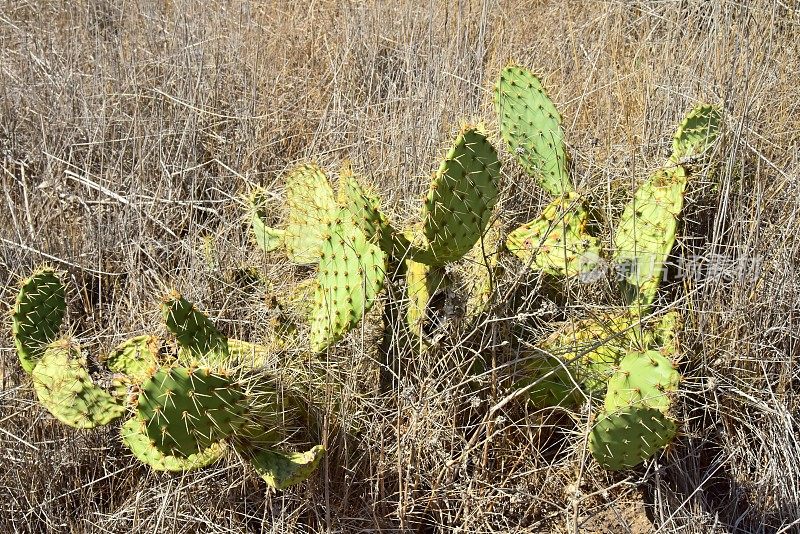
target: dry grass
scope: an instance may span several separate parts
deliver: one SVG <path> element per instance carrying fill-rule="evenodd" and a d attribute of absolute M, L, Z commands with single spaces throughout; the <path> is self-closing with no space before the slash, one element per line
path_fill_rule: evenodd
<path fill-rule="evenodd" d="M 99 354 L 130 334 L 161 329 L 155 306 L 162 291 L 174 286 L 209 311 L 228 335 L 255 341 L 265 337 L 270 313 L 263 290 L 234 285 L 225 271 L 256 264 L 280 290 L 304 274 L 276 256 L 257 254 L 249 244 L 239 194 L 258 183 L 281 193 L 280 173 L 297 160 L 313 157 L 332 170 L 345 157 L 368 176 L 398 218 L 412 217 L 442 146 L 464 118 L 483 117 L 494 125 L 487 87 L 510 57 L 541 72 L 563 116 L 579 186 L 597 200 L 607 221 L 617 220 L 624 196 L 662 161 L 670 133 L 684 111 L 701 100 L 724 104 L 726 133 L 715 155 L 717 169 L 694 182 L 677 255 L 737 266 L 752 260 L 736 277 L 721 277 L 708 270 L 674 284 L 664 298 L 683 313 L 684 389 L 679 408 L 683 435 L 669 453 L 638 471 L 612 475 L 592 464 L 585 449 L 586 414 L 533 413 L 520 402 L 504 402 L 503 376 L 520 335 L 530 342 L 548 331 L 547 320 L 580 318 L 614 294 L 610 284 L 571 288 L 558 313 L 536 294 L 536 281 L 512 274 L 504 285 L 528 285 L 528 296 L 495 308 L 495 321 L 417 362 L 391 395 L 379 392 L 375 329 L 369 326 L 326 356 L 330 394 L 319 400 L 330 417 L 317 436 L 332 452 L 313 480 L 276 496 L 238 460 L 185 476 L 153 474 L 127 456 L 113 428 L 82 433 L 60 426 L 35 403 L 4 328 L 0 369 L 0 527 L 3 532 L 317 532 L 408 531 L 513 532 L 800 532 L 800 242 L 796 237 L 800 215 L 800 14 L 794 1 L 752 2 L 726 0 L 387 2 L 169 2 L 93 0 L 76 2 L 0 2 L 0 150 L 3 156 L 0 261 L 4 303 L 12 302 L 17 279 L 45 260 L 68 272 L 70 327 L 85 345 Z M 532 182 L 508 162 L 501 216 L 508 224 L 534 216 L 546 200 Z M 465 388 L 452 368 L 470 359 L 477 350 L 497 367 L 483 375 L 480 390 Z M 201 253 L 204 235 L 216 240 L 215 267 Z M 332 424 L 339 418 L 361 431 L 349 437 Z"/>

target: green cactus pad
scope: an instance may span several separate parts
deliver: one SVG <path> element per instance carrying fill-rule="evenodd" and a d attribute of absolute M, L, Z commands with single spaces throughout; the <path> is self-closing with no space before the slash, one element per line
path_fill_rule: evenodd
<path fill-rule="evenodd" d="M 160 341 L 156 336 L 144 335 L 129 339 L 117 346 L 105 359 L 105 365 L 111 372 L 123 374 L 136 383 L 140 383 L 148 379 L 151 372 L 157 368 L 160 362 L 158 357 Z"/>
<path fill-rule="evenodd" d="M 554 196 L 560 196 L 573 190 L 568 174 L 567 156 L 561 124 L 561 116 L 547 95 L 539 79 L 528 70 L 516 65 L 509 65 L 501 71 L 500 77 L 494 89 L 494 98 L 502 137 L 525 171 L 538 180 L 542 188 Z"/>
<path fill-rule="evenodd" d="M 683 207 L 687 178 L 684 168 L 679 165 L 657 170 L 652 177 L 638 188 L 632 201 L 626 206 L 615 233 L 614 238 L 615 249 L 613 260 L 620 271 L 623 293 L 627 302 L 640 307 L 645 312 L 654 300 L 660 283 L 664 264 L 668 257 L 676 239 L 678 217 Z"/>
<path fill-rule="evenodd" d="M 358 179 L 352 171 L 349 164 L 345 163 L 342 167 L 339 177 L 338 202 L 350 215 L 354 224 L 363 231 L 368 240 L 372 241 L 376 239 L 385 251 L 391 251 L 391 235 L 393 231 L 387 219 L 380 209 L 380 201 L 377 195 L 367 190 L 359 183 Z"/>
<path fill-rule="evenodd" d="M 440 267 L 434 267 L 408 259 L 405 261 L 406 273 L 406 287 L 408 302 L 406 313 L 406 322 L 412 332 L 420 338 L 423 334 L 423 326 L 427 318 L 428 307 L 432 297 L 438 290 L 443 289 L 449 284 L 444 269 Z"/>
<path fill-rule="evenodd" d="M 228 361 L 228 345 L 226 337 L 218 331 L 211 320 L 195 308 L 194 305 L 174 291 L 162 302 L 162 314 L 167 327 L 175 336 L 182 350 L 182 356 L 188 355 L 190 360 L 183 363 L 190 364 L 196 362 L 212 366 L 225 366 Z"/>
<path fill-rule="evenodd" d="M 27 373 L 31 373 L 38 360 L 42 355 L 49 344 L 57 340 L 66 310 L 65 295 L 65 288 L 54 271 L 43 267 L 22 282 L 12 313 L 12 334 L 21 365 Z"/>
<path fill-rule="evenodd" d="M 667 413 L 672 404 L 674 395 L 677 391 L 680 378 L 669 359 L 654 351 L 628 353 L 620 362 L 619 367 L 609 380 L 605 400 L 605 411 L 611 413 L 631 405 L 640 405 L 654 408 Z"/>
<path fill-rule="evenodd" d="M 422 216 L 422 230 L 410 252 L 415 261 L 438 266 L 458 260 L 470 250 L 483 234 L 491 218 L 492 210 L 497 201 L 500 166 L 496 151 L 484 134 L 474 128 L 465 128 L 460 134 L 433 177 L 429 191 L 424 201 Z"/>
<path fill-rule="evenodd" d="M 539 217 L 511 232 L 507 237 L 506 248 L 532 269 L 559 277 L 587 276 L 597 269 L 600 256 L 600 241 L 587 233 L 588 214 L 576 192 L 567 194 L 552 201 Z"/>
<path fill-rule="evenodd" d="M 49 345 L 34 368 L 32 374 L 33 384 L 39 400 L 58 420 L 72 427 L 87 429 L 108 424 L 123 415 L 125 408 L 116 402 L 111 395 L 94 384 L 86 368 L 85 360 L 81 355 L 79 348 L 68 340 L 60 340 Z"/>
<path fill-rule="evenodd" d="M 697 106 L 690 111 L 678 127 L 673 139 L 673 152 L 669 160 L 678 162 L 704 154 L 715 142 L 719 134 L 719 129 L 721 122 L 720 110 L 714 106 L 704 104 Z"/>
<path fill-rule="evenodd" d="M 524 366 L 525 377 L 514 385 L 515 389 L 531 386 L 527 392 L 529 399 L 538 408 L 559 406 L 567 408 L 575 408 L 583 402 L 585 396 L 576 383 L 576 378 L 570 372 L 570 368 L 574 369 L 573 365 L 562 364 L 556 357 L 538 354 L 530 354 Z"/>
<path fill-rule="evenodd" d="M 596 461 L 603 467 L 610 470 L 619 470 L 635 467 L 669 444 L 674 438 L 677 431 L 675 423 L 658 410 L 642 406 L 631 406 L 613 413 L 600 412 L 589 437 L 589 448 Z"/>
<path fill-rule="evenodd" d="M 150 439 L 146 433 L 144 423 L 134 417 L 125 422 L 120 429 L 122 441 L 136 458 L 156 471 L 186 472 L 198 469 L 212 464 L 217 461 L 223 456 L 225 449 L 221 443 L 215 443 L 206 449 L 195 454 L 192 454 L 185 458 L 164 454 L 151 444 Z"/>
<path fill-rule="evenodd" d="M 315 306 L 311 314 L 311 325 L 310 340 L 313 351 L 318 352 L 339 340 L 348 332 L 357 325 L 365 313 L 371 308 L 383 286 L 386 269 L 386 255 L 377 245 L 368 242 L 364 232 L 353 224 L 346 210 L 342 210 L 337 218 L 330 221 L 326 228 L 317 279 L 318 283 L 315 293 Z"/>
<path fill-rule="evenodd" d="M 142 384 L 138 400 L 137 412 L 139 420 L 146 424 L 146 432 L 152 443 L 163 454 L 185 458 L 206 449 L 216 442 L 229 436 L 243 425 L 248 415 L 248 407 L 245 395 L 238 383 L 225 374 L 215 372 L 207 368 L 168 367 L 159 369 L 151 378 Z"/>
<path fill-rule="evenodd" d="M 267 216 L 266 207 L 266 192 L 260 189 L 256 189 L 248 200 L 249 216 L 254 238 L 257 246 L 266 252 L 270 252 L 277 249 L 284 244 L 285 230 L 278 229 L 267 226 L 264 221 Z"/>
<path fill-rule="evenodd" d="M 269 450 L 260 451 L 251 458 L 251 462 L 255 470 L 265 481 L 268 485 L 276 489 L 281 490 L 306 480 L 316 469 L 324 456 L 325 450 L 320 444 L 303 453 L 285 453 Z"/>

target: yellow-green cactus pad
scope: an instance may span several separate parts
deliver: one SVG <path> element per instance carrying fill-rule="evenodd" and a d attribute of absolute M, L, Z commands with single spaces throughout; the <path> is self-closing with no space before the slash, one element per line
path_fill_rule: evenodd
<path fill-rule="evenodd" d="M 507 238 L 506 248 L 530 268 L 558 277 L 572 277 L 590 274 L 597 269 L 600 256 L 600 241 L 587 232 L 588 214 L 579 196 L 575 193 L 568 193 L 551 202 L 539 217 L 523 225 L 510 233 Z"/>
<path fill-rule="evenodd" d="M 315 305 L 311 315 L 311 327 L 310 338 L 312 350 L 319 352 L 339 340 L 360 322 L 363 316 L 373 305 L 383 287 L 386 269 L 386 256 L 379 246 L 369 242 L 361 229 L 354 225 L 347 212 L 343 209 L 337 217 L 329 222 L 326 228 L 317 279 L 318 283 L 315 293 Z"/>
<path fill-rule="evenodd" d="M 439 290 L 445 288 L 448 283 L 444 269 L 440 267 L 434 267 L 408 259 L 405 261 L 406 273 L 406 288 L 408 301 L 406 312 L 406 321 L 411 331 L 420 338 L 423 334 L 423 327 L 427 317 L 428 306 L 433 295 Z"/>
<path fill-rule="evenodd" d="M 265 481 L 268 485 L 276 489 L 281 490 L 306 480 L 316 469 L 324 456 L 325 450 L 321 445 L 317 445 L 307 452 L 283 453 L 271 450 L 258 451 L 251 459 L 251 463 L 256 471 Z"/>
<path fill-rule="evenodd" d="M 158 366 L 160 362 L 158 357 L 160 341 L 156 336 L 144 335 L 129 339 L 119 345 L 109 354 L 105 360 L 106 367 L 113 372 L 126 375 L 133 382 L 140 383 L 148 379 L 150 375 Z"/>
<path fill-rule="evenodd" d="M 539 79 L 526 68 L 515 65 L 509 65 L 501 71 L 499 79 L 494 89 L 494 98 L 501 134 L 509 149 L 528 174 L 536 178 L 543 189 L 556 197 L 573 190 L 568 174 L 567 155 L 561 123 L 561 116 L 547 95 Z"/>
<path fill-rule="evenodd" d="M 714 106 L 705 104 L 697 106 L 690 111 L 678 127 L 673 138 L 673 152 L 669 160 L 678 163 L 688 158 L 692 158 L 700 156 L 709 150 L 718 138 L 721 121 L 721 115 L 719 109 Z"/>
<path fill-rule="evenodd" d="M 120 429 L 122 440 L 136 458 L 156 471 L 170 471 L 175 472 L 195 470 L 212 464 L 217 461 L 223 456 L 225 449 L 222 443 L 215 443 L 204 450 L 186 457 L 181 457 L 164 454 L 152 444 L 150 439 L 145 430 L 144 422 L 134 418 L 125 422 Z"/>
<path fill-rule="evenodd" d="M 655 298 L 661 281 L 664 265 L 676 240 L 678 218 L 683 207 L 687 178 L 684 168 L 679 165 L 658 170 L 643 184 L 637 190 L 631 202 L 626 206 L 615 233 L 614 240 L 615 250 L 612 258 L 620 274 L 624 297 L 627 302 L 647 310 Z"/>
<path fill-rule="evenodd" d="M 674 422 L 657 409 L 636 405 L 611 413 L 601 412 L 598 416 L 589 438 L 589 448 L 596 461 L 603 467 L 610 470 L 620 470 L 635 467 L 669 444 L 675 437 L 677 430 Z"/>
<path fill-rule="evenodd" d="M 49 344 L 57 339 L 66 310 L 65 289 L 59 278 L 52 269 L 42 268 L 23 281 L 19 290 L 11 316 L 12 322 L 12 335 L 22 367 L 26 372 L 31 373 L 38 360 L 42 355 Z"/>
<path fill-rule="evenodd" d="M 77 346 L 68 340 L 60 340 L 49 345 L 34 368 L 32 374 L 33 384 L 39 401 L 60 421 L 72 427 L 87 429 L 107 424 L 122 416 L 125 410 L 110 394 L 94 384 L 86 368 L 86 363 Z"/>
<path fill-rule="evenodd" d="M 264 221 L 267 216 L 266 205 L 266 192 L 260 189 L 256 189 L 251 195 L 248 200 L 249 216 L 254 238 L 257 246 L 266 252 L 270 252 L 284 245 L 285 230 L 273 228 L 266 225 Z"/>
<path fill-rule="evenodd" d="M 161 307 L 164 320 L 167 327 L 176 337 L 178 343 L 182 349 L 181 354 L 184 358 L 188 355 L 189 360 L 186 364 L 199 363 L 212 366 L 225 366 L 229 360 L 228 353 L 228 345 L 226 337 L 216 329 L 212 321 L 192 304 L 176 292 L 173 292 L 164 299 Z"/>

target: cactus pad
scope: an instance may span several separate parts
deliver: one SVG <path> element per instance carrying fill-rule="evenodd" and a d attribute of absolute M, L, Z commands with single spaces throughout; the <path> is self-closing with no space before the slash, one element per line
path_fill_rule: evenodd
<path fill-rule="evenodd" d="M 317 445 L 307 452 L 301 453 L 285 453 L 269 450 L 258 451 L 251 459 L 252 465 L 256 471 L 265 481 L 268 485 L 276 489 L 281 490 L 306 480 L 317 468 L 325 453 L 324 447 Z"/>
<path fill-rule="evenodd" d="M 137 407 L 138 418 L 145 423 L 147 434 L 153 445 L 164 454 L 185 458 L 206 449 L 218 441 L 227 437 L 241 427 L 247 417 L 248 408 L 245 395 L 238 383 L 224 374 L 205 368 L 168 367 L 159 369 L 151 378 L 142 384 Z"/>
<path fill-rule="evenodd" d="M 266 252 L 270 252 L 277 249 L 284 244 L 285 230 L 278 229 L 267 226 L 264 221 L 267 215 L 265 207 L 266 205 L 266 192 L 257 188 L 251 195 L 248 200 L 250 222 L 255 240 L 257 246 Z"/>
<path fill-rule="evenodd" d="M 105 358 L 105 364 L 111 372 L 124 374 L 134 382 L 141 383 L 149 378 L 150 374 L 159 364 L 158 358 L 159 350 L 159 340 L 156 336 L 144 335 L 129 339 L 118 346 Z"/>
<path fill-rule="evenodd" d="M 337 218 L 330 221 L 326 227 L 317 278 L 318 284 L 315 293 L 315 306 L 311 314 L 311 328 L 310 339 L 313 351 L 318 352 L 339 340 L 349 331 L 356 326 L 366 312 L 371 308 L 383 286 L 386 269 L 386 258 L 384 252 L 376 245 L 368 242 L 364 232 L 353 224 L 346 210 L 342 210 Z"/>
<path fill-rule="evenodd" d="M 667 445 L 674 439 L 677 431 L 675 423 L 658 410 L 642 406 L 631 406 L 613 413 L 600 412 L 589 439 L 589 448 L 593 456 L 600 465 L 609 470 L 619 470 L 635 467 Z"/>
<path fill-rule="evenodd" d="M 406 288 L 408 300 L 408 306 L 406 310 L 406 321 L 411 331 L 418 337 L 422 337 L 424 324 L 427 318 L 428 307 L 432 297 L 439 290 L 444 288 L 447 284 L 446 275 L 442 267 L 434 267 L 408 259 L 405 261 L 406 273 Z"/>
<path fill-rule="evenodd" d="M 386 218 L 380 209 L 380 199 L 373 193 L 368 191 L 361 185 L 348 164 L 344 164 L 340 172 L 339 179 L 338 199 L 339 205 L 346 209 L 350 215 L 354 224 L 363 231 L 368 240 L 372 241 L 376 239 L 381 244 L 381 248 L 386 251 L 391 251 L 391 235 L 393 231 Z"/>
<path fill-rule="evenodd" d="M 194 305 L 174 291 L 162 302 L 162 314 L 168 329 L 175 335 L 184 355 L 188 352 L 188 361 L 184 362 L 189 364 L 195 361 L 214 366 L 227 364 L 228 358 L 228 345 L 226 337 L 218 331 L 210 319 L 196 309 Z"/>
<path fill-rule="evenodd" d="M 459 259 L 470 250 L 483 234 L 490 220 L 493 207 L 497 202 L 500 165 L 496 151 L 483 133 L 474 128 L 465 128 L 460 134 L 433 177 L 429 191 L 424 201 L 422 216 L 423 220 L 420 251 L 412 252 L 414 260 L 433 265 L 442 265 Z"/>
<path fill-rule="evenodd" d="M 224 446 L 220 443 L 215 443 L 204 450 L 186 457 L 179 457 L 165 454 L 154 447 L 145 431 L 144 423 L 134 417 L 125 422 L 120 429 L 122 440 L 136 458 L 156 471 L 192 471 L 212 464 L 221 458 L 225 451 Z"/>
<path fill-rule="evenodd" d="M 672 397 L 677 391 L 680 378 L 678 372 L 674 369 L 670 360 L 655 351 L 629 352 L 620 362 L 619 367 L 609 380 L 605 402 L 605 410 L 609 413 L 619 410 L 631 405 L 640 405 L 657 409 L 665 413 L 670 409 L 672 402 Z"/>
<path fill-rule="evenodd" d="M 54 271 L 43 267 L 21 283 L 12 314 L 12 334 L 22 368 L 30 374 L 48 345 L 57 339 L 66 310 L 65 295 L 65 288 Z"/>
<path fill-rule="evenodd" d="M 619 269 L 622 280 L 623 292 L 627 302 L 639 306 L 644 310 L 648 309 L 654 300 L 661 280 L 663 267 L 675 242 L 678 218 L 683 206 L 687 179 L 685 171 L 680 165 L 657 170 L 652 177 L 638 188 L 632 201 L 626 206 L 614 236 L 615 249 L 613 259 Z"/>
<path fill-rule="evenodd" d="M 73 427 L 86 429 L 108 424 L 123 415 L 125 409 L 108 393 L 94 384 L 86 368 L 85 360 L 81 355 L 79 348 L 68 340 L 59 340 L 49 345 L 32 371 L 33 384 L 39 400 L 58 420 Z"/>
<path fill-rule="evenodd" d="M 587 233 L 588 213 L 576 193 L 569 193 L 556 199 L 547 206 L 541 216 L 509 233 L 506 243 L 508 250 L 533 269 L 555 276 L 562 277 L 585 276 L 597 269 L 600 256 L 600 241 Z"/>
<path fill-rule="evenodd" d="M 336 199 L 327 177 L 320 167 L 312 163 L 306 163 L 295 168 L 286 176 L 286 204 L 289 211 L 284 240 L 290 261 L 302 264 L 313 264 L 319 260 L 327 221 L 336 211 Z"/>
<path fill-rule="evenodd" d="M 520 66 L 510 65 L 503 69 L 494 90 L 494 98 L 502 137 L 511 151 L 528 174 L 538 179 L 541 187 L 554 196 L 559 196 L 574 189 L 568 177 L 567 156 L 561 124 L 561 116 L 547 95 L 539 79 L 528 70 Z"/>
<path fill-rule="evenodd" d="M 530 401 L 537 407 L 549 407 L 553 406 L 572 407 L 578 407 L 584 399 L 584 395 L 576 383 L 576 378 L 571 375 L 569 368 L 575 366 L 564 364 L 554 357 L 540 354 L 531 354 L 524 365 L 525 377 L 514 385 L 515 389 L 531 386 L 527 391 Z"/>
<path fill-rule="evenodd" d="M 706 152 L 714 143 L 718 137 L 721 120 L 721 116 L 718 108 L 710 105 L 699 105 L 691 110 L 678 127 L 673 138 L 673 152 L 669 160 L 676 162 L 681 162 L 686 159 L 700 156 Z"/>

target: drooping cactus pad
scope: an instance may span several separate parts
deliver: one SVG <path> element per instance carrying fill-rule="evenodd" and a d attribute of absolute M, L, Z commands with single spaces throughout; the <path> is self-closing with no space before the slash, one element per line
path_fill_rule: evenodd
<path fill-rule="evenodd" d="M 265 481 L 270 486 L 276 489 L 281 490 L 306 480 L 316 469 L 324 456 L 325 450 L 320 444 L 306 452 L 284 453 L 272 450 L 264 450 L 257 453 L 250 459 L 255 470 Z"/>

